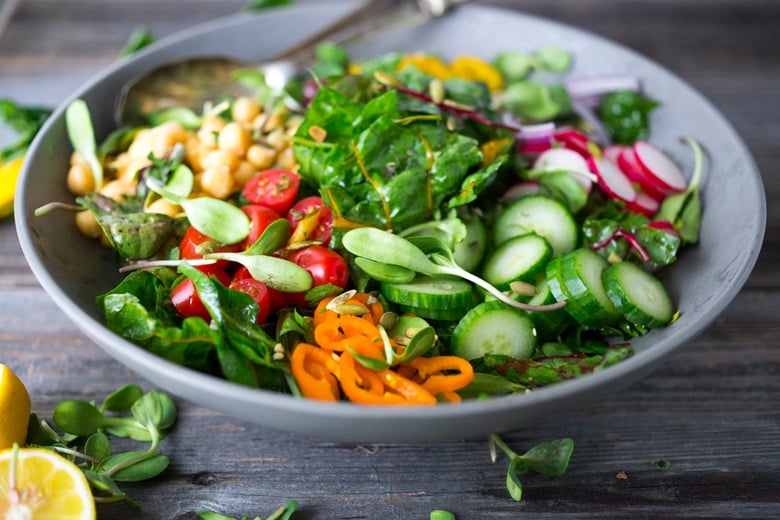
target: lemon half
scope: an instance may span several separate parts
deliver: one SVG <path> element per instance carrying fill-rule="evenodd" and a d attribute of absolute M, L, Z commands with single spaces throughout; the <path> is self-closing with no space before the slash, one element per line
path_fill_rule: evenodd
<path fill-rule="evenodd" d="M 95 503 L 88 483 L 83 473 L 76 465 L 51 450 L 40 448 L 21 448 L 17 450 L 10 449 L 0 452 L 0 519 L 64 520 L 91 520 L 96 518 Z"/>

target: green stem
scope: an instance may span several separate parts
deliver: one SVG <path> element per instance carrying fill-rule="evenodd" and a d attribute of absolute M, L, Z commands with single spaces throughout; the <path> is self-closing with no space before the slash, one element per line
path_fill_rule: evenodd
<path fill-rule="evenodd" d="M 149 430 L 151 438 L 151 445 L 147 450 L 140 454 L 112 467 L 105 472 L 106 476 L 111 477 L 120 471 L 150 458 L 156 454 L 160 439 L 160 434 L 156 427 L 150 427 Z"/>
<path fill-rule="evenodd" d="M 441 269 L 442 274 L 448 274 L 460 277 L 482 288 L 502 302 L 510 306 L 527 311 L 536 311 L 543 312 L 556 310 L 566 306 L 566 301 L 562 301 L 551 304 L 543 305 L 533 305 L 520 302 L 511 298 L 484 280 L 473 274 L 455 265 L 448 265 L 444 266 L 437 264 Z M 435 257 L 434 261 L 437 261 L 440 257 L 433 255 Z"/>
<path fill-rule="evenodd" d="M 497 446 L 511 459 L 517 458 L 518 454 L 514 451 L 496 434 L 491 434 L 489 438 L 491 449 L 491 457 L 493 463 L 497 460 L 495 453 L 494 447 Z"/>
<path fill-rule="evenodd" d="M 682 140 L 691 147 L 694 154 L 694 170 L 687 191 L 690 192 L 698 190 L 703 172 L 703 164 L 704 162 L 702 149 L 698 142 L 694 139 L 689 137 L 683 137 Z"/>

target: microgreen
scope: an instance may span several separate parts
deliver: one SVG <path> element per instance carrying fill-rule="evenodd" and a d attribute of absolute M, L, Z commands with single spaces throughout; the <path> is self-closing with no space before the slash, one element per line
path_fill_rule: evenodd
<path fill-rule="evenodd" d="M 550 477 L 563 475 L 567 468 L 575 445 L 572 439 L 566 438 L 551 440 L 535 446 L 520 456 L 514 451 L 497 435 L 493 434 L 489 438 L 489 445 L 491 460 L 495 463 L 497 459 L 497 452 L 496 448 L 500 448 L 509 458 L 506 480 L 506 487 L 511 497 L 517 501 L 522 501 L 523 487 L 520 478 L 520 473 L 533 472 Z"/>
<path fill-rule="evenodd" d="M 254 516 L 251 520 L 288 520 L 292 517 L 298 506 L 298 502 L 294 500 L 290 500 L 267 517 Z M 227 516 L 212 511 L 205 510 L 197 512 L 197 515 L 203 520 L 250 520 L 248 516 L 237 517 Z"/>
<path fill-rule="evenodd" d="M 702 205 L 700 191 L 702 181 L 704 158 L 703 150 L 696 140 L 686 136 L 683 140 L 691 148 L 694 154 L 694 170 L 686 192 L 668 196 L 663 202 L 656 216 L 657 220 L 666 220 L 672 223 L 679 232 L 680 236 L 685 242 L 693 244 L 698 243 L 701 220 Z"/>
<path fill-rule="evenodd" d="M 520 309 L 541 311 L 559 309 L 565 302 L 542 306 L 531 305 L 514 300 L 484 280 L 461 268 L 454 260 L 448 246 L 438 238 L 430 236 L 404 238 L 390 232 L 366 227 L 351 230 L 344 234 L 342 243 L 346 250 L 355 255 L 369 260 L 375 273 L 381 272 L 382 265 L 387 266 L 387 272 L 401 272 L 398 268 L 433 277 L 450 276 L 459 277 L 480 287 L 506 304 Z M 431 254 L 426 253 L 418 244 L 426 248 Z"/>
<path fill-rule="evenodd" d="M 177 410 L 169 395 L 153 390 L 145 393 L 136 385 L 126 385 L 109 394 L 99 408 L 95 403 L 78 400 L 66 400 L 56 406 L 53 413 L 54 424 L 64 433 L 60 434 L 46 422 L 32 415 L 27 440 L 27 445 L 36 445 L 53 450 L 68 458 L 80 467 L 93 488 L 96 502 L 109 503 L 123 500 L 135 505 L 134 501 L 118 487 L 117 482 L 134 482 L 154 478 L 165 470 L 169 463 L 168 457 L 158 452 L 160 441 L 175 422 Z M 111 437 L 126 438 L 149 444 L 145 450 L 113 451 Z"/>
<path fill-rule="evenodd" d="M 103 170 L 102 163 L 97 154 L 97 147 L 91 118 L 88 107 L 85 101 L 81 99 L 75 99 L 67 108 L 65 113 L 67 134 L 73 147 L 90 166 L 94 179 L 95 188 L 99 190 L 102 186 L 103 182 Z"/>

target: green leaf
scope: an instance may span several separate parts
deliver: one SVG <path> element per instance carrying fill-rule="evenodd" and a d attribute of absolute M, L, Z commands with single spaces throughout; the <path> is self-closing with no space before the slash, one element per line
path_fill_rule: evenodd
<path fill-rule="evenodd" d="M 525 472 L 526 470 L 522 460 L 517 457 L 512 457 L 508 466 L 506 477 L 506 487 L 511 497 L 516 501 L 522 501 L 523 489 L 519 476 L 519 472 Z"/>
<path fill-rule="evenodd" d="M 269 255 L 279 250 L 286 244 L 290 237 L 290 222 L 285 218 L 280 218 L 270 223 L 255 243 L 242 253 L 249 256 L 256 255 Z"/>
<path fill-rule="evenodd" d="M 119 388 L 107 396 L 100 409 L 102 411 L 109 411 L 117 413 L 129 412 L 133 404 L 143 396 L 143 392 L 140 386 L 133 384 L 128 384 Z"/>
<path fill-rule="evenodd" d="M 133 31 L 125 44 L 119 53 L 119 57 L 122 58 L 130 56 L 153 43 L 157 40 L 156 36 L 147 27 L 136 27 Z"/>
<path fill-rule="evenodd" d="M 97 150 L 94 132 L 88 106 L 85 101 L 79 99 L 72 101 L 67 108 L 65 114 L 67 133 L 73 147 L 89 165 L 92 171 L 94 178 L 96 190 L 101 188 L 103 183 L 103 170 L 102 165 L 97 155 Z"/>
<path fill-rule="evenodd" d="M 542 475 L 550 477 L 562 475 L 567 469 L 574 447 L 574 443 L 572 439 L 566 438 L 553 440 L 537 445 L 529 450 L 519 458 L 526 469 Z"/>
<path fill-rule="evenodd" d="M 255 12 L 264 10 L 270 8 L 278 7 L 287 6 L 292 4 L 294 0 L 252 0 L 245 8 L 245 10 Z"/>
<path fill-rule="evenodd" d="M 181 200 L 180 203 L 193 227 L 202 233 L 219 242 L 230 244 L 238 243 L 248 236 L 250 228 L 249 217 L 237 207 L 225 201 L 209 197 L 197 197 L 199 198 Z"/>
<path fill-rule="evenodd" d="M 129 214 L 97 214 L 96 218 L 111 245 L 123 259 L 147 259 L 159 252 L 176 230 L 175 220 L 167 215 L 158 213 L 133 213 Z"/>
<path fill-rule="evenodd" d="M 101 470 L 110 474 L 114 481 L 119 482 L 137 482 L 154 478 L 164 471 L 169 466 L 169 458 L 162 454 L 150 454 L 144 451 L 129 451 L 113 455 L 105 460 L 101 465 Z M 138 457 L 138 462 L 114 472 L 112 468 L 123 465 Z"/>
<path fill-rule="evenodd" d="M 18 134 L 18 140 L 0 150 L 0 164 L 23 154 L 29 146 L 35 136 L 51 114 L 52 110 L 48 108 L 40 107 L 22 106 L 7 98 L 0 98 L 0 123 L 8 126 Z"/>
<path fill-rule="evenodd" d="M 571 53 L 563 49 L 556 47 L 545 47 L 536 51 L 535 56 L 536 66 L 541 70 L 556 73 L 564 73 L 570 69 L 573 61 L 573 57 Z"/>
<path fill-rule="evenodd" d="M 412 281 L 416 275 L 415 271 L 400 266 L 383 263 L 363 257 L 357 257 L 354 259 L 355 265 L 359 268 L 373 279 L 381 282 L 396 283 L 407 283 Z"/>
<path fill-rule="evenodd" d="M 84 447 L 84 453 L 89 456 L 101 461 L 111 454 L 111 446 L 109 438 L 103 432 L 96 432 L 89 437 L 85 442 Z"/>
<path fill-rule="evenodd" d="M 136 507 L 139 505 L 129 497 L 121 490 L 113 479 L 104 473 L 81 468 L 90 485 L 93 489 L 102 492 L 101 494 L 107 494 L 111 497 L 123 500 Z"/>
<path fill-rule="evenodd" d="M 99 410 L 91 403 L 78 400 L 67 400 L 58 404 L 55 408 L 53 414 L 53 420 L 58 427 L 67 433 L 78 436 L 87 436 L 91 435 L 106 424 L 107 420 Z"/>
<path fill-rule="evenodd" d="M 175 420 L 176 414 L 176 409 L 174 404 L 170 397 L 166 394 L 152 390 L 145 394 L 131 406 L 132 415 L 143 425 L 151 430 L 156 429 L 161 432 L 170 427 Z"/>
<path fill-rule="evenodd" d="M 656 101 L 649 99 L 634 91 L 627 90 L 610 93 L 603 96 L 597 111 L 602 123 L 615 144 L 631 145 L 638 140 L 643 140 L 649 138 L 649 114 L 659 105 Z"/>

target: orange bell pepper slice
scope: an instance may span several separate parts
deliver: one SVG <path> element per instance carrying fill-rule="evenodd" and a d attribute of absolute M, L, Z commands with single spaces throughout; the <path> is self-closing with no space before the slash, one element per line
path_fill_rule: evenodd
<path fill-rule="evenodd" d="M 299 343 L 294 349 L 290 358 L 292 374 L 304 396 L 313 399 L 327 401 L 340 401 L 340 393 L 338 383 L 338 362 L 328 352 L 308 343 Z"/>
<path fill-rule="evenodd" d="M 417 370 L 417 374 L 422 380 L 421 386 L 434 395 L 453 392 L 466 386 L 474 379 L 474 371 L 472 365 L 466 360 L 457 356 L 437 356 L 433 357 L 417 357 L 408 364 Z"/>
<path fill-rule="evenodd" d="M 377 327 L 368 321 L 354 316 L 341 315 L 336 318 L 328 318 L 315 327 L 314 334 L 315 342 L 321 347 L 326 350 L 341 352 L 351 348 L 362 354 L 377 357 L 382 357 L 384 346 L 381 336 Z"/>
<path fill-rule="evenodd" d="M 436 398 L 421 386 L 399 375 L 391 370 L 385 370 L 378 372 L 373 372 L 357 363 L 351 354 L 346 352 L 339 358 L 339 370 L 341 386 L 346 396 L 355 404 L 370 405 L 429 405 L 438 403 Z"/>

